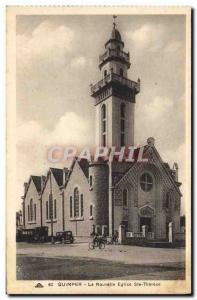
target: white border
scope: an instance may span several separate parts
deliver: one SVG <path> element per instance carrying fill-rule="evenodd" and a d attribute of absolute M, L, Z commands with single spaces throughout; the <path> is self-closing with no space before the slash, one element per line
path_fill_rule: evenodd
<path fill-rule="evenodd" d="M 5 217 L 6 213 L 5 208 L 5 152 L 6 148 L 5 143 L 5 123 L 6 119 L 5 108 L 5 85 L 6 87 L 5 76 L 6 71 L 5 62 L 5 42 L 6 38 L 5 34 L 6 30 L 5 13 L 5 6 L 8 5 L 28 5 L 26 6 L 45 5 L 49 6 L 56 5 L 84 5 L 90 5 L 94 6 L 103 5 L 119 5 L 117 6 L 125 5 L 143 5 L 147 6 L 152 5 L 176 5 L 180 6 L 183 5 L 192 6 L 194 9 L 197 8 L 197 0 L 192 0 L 188 1 L 184 0 L 175 1 L 177 0 L 166 1 L 156 0 L 148 1 L 144 0 L 132 1 L 125 0 L 121 2 L 120 0 L 111 0 L 110 2 L 106 0 L 100 0 L 95 1 L 91 0 L 74 0 L 70 1 L 62 0 L 55 1 L 45 0 L 20 0 L 16 1 L 12 0 L 1 0 L 0 5 L 0 63 L 1 61 L 0 76 L 1 87 L 0 116 L 1 123 L 0 130 L 0 138 L 1 142 L 0 149 L 0 161 L 1 165 L 0 182 L 1 203 L 0 218 L 1 231 L 0 238 L 0 250 L 1 256 L 0 260 L 1 264 L 1 270 L 5 270 Z M 3 299 L 8 298 L 5 294 L 5 271 L 1 272 L 0 283 L 0 298 Z M 194 29 L 195 41 L 196 39 L 196 24 L 194 24 L 195 28 Z M 195 180 L 194 187 L 197 186 L 197 182 Z M 193 84 L 195 87 L 196 81 L 196 77 Z M 197 111 L 197 106 L 195 106 L 195 114 Z M 196 131 L 195 132 L 195 138 L 197 138 Z M 22 297 L 25 299 L 28 297 Z M 196 67 L 196 62 L 194 67 Z"/>

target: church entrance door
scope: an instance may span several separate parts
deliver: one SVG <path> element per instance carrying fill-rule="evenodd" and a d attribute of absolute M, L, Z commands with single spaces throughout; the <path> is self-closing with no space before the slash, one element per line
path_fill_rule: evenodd
<path fill-rule="evenodd" d="M 142 226 L 146 225 L 148 230 L 148 232 L 152 232 L 151 228 L 152 230 L 151 218 L 149 217 L 141 217 L 140 220 L 140 230 L 142 233 Z"/>

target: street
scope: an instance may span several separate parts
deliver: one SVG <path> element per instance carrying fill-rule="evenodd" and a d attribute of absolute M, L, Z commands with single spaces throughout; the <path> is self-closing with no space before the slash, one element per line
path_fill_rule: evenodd
<path fill-rule="evenodd" d="M 54 245 L 48 244 L 33 244 L 17 243 L 17 279 L 30 280 L 80 280 L 119 279 L 136 280 L 140 279 L 149 280 L 169 280 L 184 279 L 184 259 L 185 253 L 184 249 L 167 249 L 117 245 L 107 245 L 105 249 L 101 249 L 89 250 L 86 243 L 67 245 L 58 244 Z"/>

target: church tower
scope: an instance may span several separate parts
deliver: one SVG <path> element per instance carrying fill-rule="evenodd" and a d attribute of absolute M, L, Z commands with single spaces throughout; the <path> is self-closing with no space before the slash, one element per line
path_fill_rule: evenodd
<path fill-rule="evenodd" d="M 130 67 L 130 55 L 124 51 L 124 43 L 118 30 L 117 31 L 115 20 L 116 16 L 114 16 L 113 28 L 112 31 L 111 36 L 105 44 L 105 52 L 99 58 L 99 67 L 101 74 L 101 80 L 94 85 L 91 85 L 91 96 L 95 99 L 96 121 L 96 146 L 103 146 L 110 147 L 115 146 L 117 147 L 134 145 L 134 110 L 136 95 L 140 90 L 140 81 L 136 82 L 132 81 L 127 78 L 127 72 Z"/>

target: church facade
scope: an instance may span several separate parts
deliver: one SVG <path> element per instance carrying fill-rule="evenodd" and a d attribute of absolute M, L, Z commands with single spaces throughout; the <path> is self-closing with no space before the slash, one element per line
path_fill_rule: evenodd
<path fill-rule="evenodd" d="M 142 226 L 146 225 L 150 238 L 157 240 L 167 239 L 168 233 L 168 226 L 172 221 L 175 234 L 180 232 L 180 215 L 181 199 L 180 184 L 178 180 L 178 167 L 176 162 L 171 170 L 167 163 L 163 162 L 155 146 L 154 138 L 148 138 L 143 150 L 143 154 L 147 161 L 120 162 L 116 160 L 112 161 L 105 160 L 90 162 L 84 159 L 80 161 L 76 158 L 69 169 L 60 169 L 50 168 L 46 176 L 30 176 L 29 181 L 24 184 L 23 207 L 23 228 L 33 228 L 41 226 L 48 226 L 49 235 L 54 235 L 60 231 L 71 230 L 76 237 L 88 237 L 93 230 L 101 234 L 105 233 L 110 236 L 122 224 L 129 233 L 137 234 L 142 231 Z M 140 91 L 140 80 L 134 81 L 128 79 L 127 72 L 131 65 L 129 53 L 124 51 L 124 43 L 119 32 L 114 24 L 110 38 L 105 44 L 105 52 L 99 58 L 99 66 L 101 78 L 95 85 L 91 85 L 91 95 L 94 100 L 96 129 L 96 145 L 110 148 L 114 146 L 118 148 L 133 146 L 134 141 L 135 102 Z M 140 147 L 134 151 L 140 151 Z"/>

